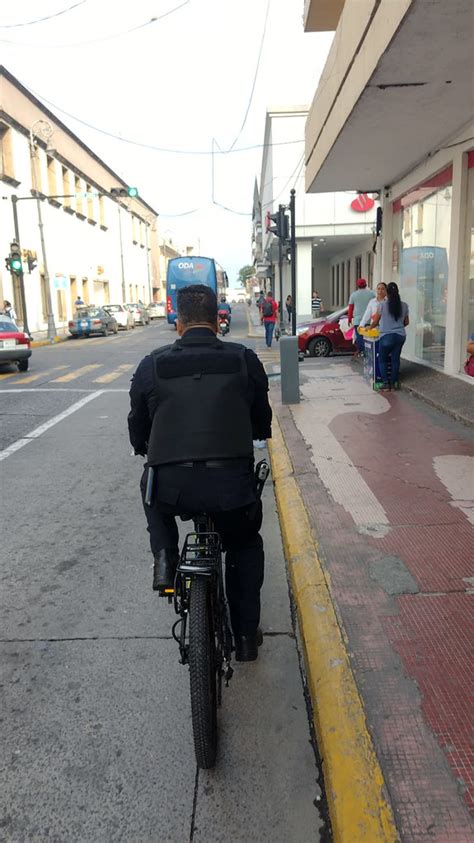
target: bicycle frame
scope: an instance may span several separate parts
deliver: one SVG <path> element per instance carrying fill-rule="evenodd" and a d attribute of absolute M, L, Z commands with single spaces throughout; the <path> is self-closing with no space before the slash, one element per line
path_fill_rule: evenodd
<path fill-rule="evenodd" d="M 193 580 L 198 577 L 204 577 L 210 579 L 211 593 L 211 603 L 214 622 L 218 680 L 218 703 L 221 704 L 222 677 L 228 685 L 234 671 L 230 665 L 232 645 L 232 639 L 223 579 L 221 542 L 219 534 L 215 532 L 211 519 L 205 515 L 193 517 L 195 530 L 186 536 L 176 574 L 174 604 L 175 612 L 181 616 L 173 625 L 173 635 L 179 646 L 181 664 L 188 664 L 189 645 L 186 641 L 187 620 Z M 181 625 L 179 637 L 174 632 L 179 623 Z"/>

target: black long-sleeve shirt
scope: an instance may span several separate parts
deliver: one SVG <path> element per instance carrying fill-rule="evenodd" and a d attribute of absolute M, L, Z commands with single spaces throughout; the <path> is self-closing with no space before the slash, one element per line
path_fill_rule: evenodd
<path fill-rule="evenodd" d="M 132 379 L 130 394 L 131 408 L 128 417 L 128 422 L 130 441 L 136 453 L 145 455 L 152 424 L 151 406 L 154 389 L 153 365 L 151 356 L 147 355 L 140 363 Z M 268 378 L 261 362 L 255 353 L 251 349 L 246 349 L 245 354 L 249 379 L 253 382 L 253 399 L 250 410 L 253 434 L 254 439 L 266 439 L 271 438 L 271 428 L 272 412 L 268 399 Z M 186 336 L 192 335 L 196 337 L 214 335 L 210 329 L 202 328 L 193 328 L 186 331 Z"/>

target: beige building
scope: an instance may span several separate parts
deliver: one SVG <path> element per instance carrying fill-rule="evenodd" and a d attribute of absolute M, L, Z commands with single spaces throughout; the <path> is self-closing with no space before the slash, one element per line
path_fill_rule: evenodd
<path fill-rule="evenodd" d="M 335 30 L 335 37 L 306 122 L 306 190 L 311 193 L 354 189 L 365 193 L 380 192 L 383 209 L 382 253 L 380 272 L 385 281 L 395 280 L 410 307 L 411 321 L 403 356 L 463 378 L 466 341 L 474 331 L 474 115 L 473 63 L 474 21 L 472 0 L 356 0 L 305 0 L 305 31 Z"/>
<path fill-rule="evenodd" d="M 46 330 L 50 303 L 57 330 L 65 329 L 74 309 L 74 301 L 79 295 L 86 303 L 101 304 L 128 301 L 164 299 L 160 269 L 161 252 L 157 224 L 157 212 L 141 197 L 111 196 L 112 188 L 128 188 L 122 179 L 26 88 L 4 68 L 0 66 L 0 240 L 3 257 L 7 257 L 15 232 L 13 205 L 17 208 L 19 238 L 23 256 L 25 297 L 29 328 L 33 333 Z M 2 259 L 0 267 L 0 299 L 12 300 L 20 322 L 24 322 L 19 280 L 8 272 Z M 38 213 L 38 204 L 43 224 L 44 250 L 41 243 Z M 35 266 L 28 273 L 28 255 Z"/>

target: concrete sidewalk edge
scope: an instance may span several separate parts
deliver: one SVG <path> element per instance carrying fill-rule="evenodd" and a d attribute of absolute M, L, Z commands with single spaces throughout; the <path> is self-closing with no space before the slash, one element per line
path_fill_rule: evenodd
<path fill-rule="evenodd" d="M 61 343 L 69 340 L 71 337 L 64 335 L 66 336 L 56 336 L 52 339 L 48 339 L 33 341 L 31 343 L 31 347 L 34 348 Z"/>
<path fill-rule="evenodd" d="M 246 316 L 247 314 L 248 330 L 248 335 L 247 333 L 248 338 L 259 339 L 263 339 L 263 335 L 261 334 L 255 333 L 254 330 L 255 326 L 252 324 L 250 314 L 250 309 L 251 308 L 247 307 Z"/>
<path fill-rule="evenodd" d="M 357 689 L 345 642 L 345 635 L 340 625 L 331 594 L 329 581 L 318 554 L 307 512 L 296 481 L 290 458 L 279 423 L 273 418 L 273 438 L 268 443 L 282 536 L 303 643 L 319 751 L 322 759 L 327 799 L 334 839 L 338 843 L 390 843 L 399 840 L 383 776 L 367 726 L 363 703 Z"/>

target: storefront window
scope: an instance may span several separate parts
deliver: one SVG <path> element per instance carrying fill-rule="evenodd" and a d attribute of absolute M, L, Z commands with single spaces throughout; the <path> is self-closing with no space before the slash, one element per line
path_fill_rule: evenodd
<path fill-rule="evenodd" d="M 410 324 L 404 351 L 411 356 L 443 368 L 445 352 L 449 249 L 451 220 L 452 168 L 450 167 L 411 191 L 394 205 L 394 212 L 399 216 L 401 231 L 394 276 L 399 284 L 402 299 L 408 303 L 410 310 Z"/>
<path fill-rule="evenodd" d="M 464 363 L 465 357 L 465 347 L 467 342 L 474 333 L 474 152 L 469 152 L 468 196 L 467 213 L 466 246 L 465 253 L 466 257 L 465 264 L 465 280 L 463 302 L 463 313 L 462 350 L 461 359 Z"/>

